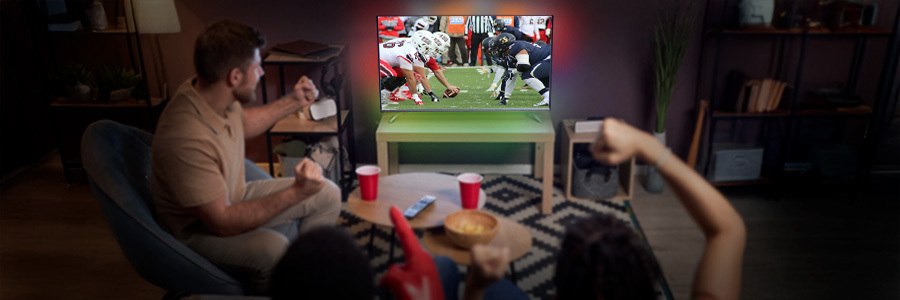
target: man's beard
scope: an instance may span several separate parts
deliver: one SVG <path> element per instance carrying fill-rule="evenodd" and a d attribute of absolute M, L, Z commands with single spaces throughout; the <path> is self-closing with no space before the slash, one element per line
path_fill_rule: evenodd
<path fill-rule="evenodd" d="M 256 100 L 256 90 L 255 85 L 253 88 L 245 90 L 246 91 L 233 91 L 232 93 L 235 98 L 243 105 L 255 102 Z"/>

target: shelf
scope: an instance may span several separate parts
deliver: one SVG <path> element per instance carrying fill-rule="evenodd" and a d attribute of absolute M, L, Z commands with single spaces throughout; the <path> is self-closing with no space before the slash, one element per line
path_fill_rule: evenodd
<path fill-rule="evenodd" d="M 829 109 L 801 109 L 795 112 L 795 116 L 808 117 L 816 117 L 839 116 L 858 116 L 860 117 L 871 116 L 873 111 L 869 106 L 865 105 L 861 105 L 856 107 L 843 108 Z"/>
<path fill-rule="evenodd" d="M 90 101 L 70 101 L 64 98 L 57 98 L 51 102 L 51 107 L 95 107 L 118 108 L 146 108 L 147 104 L 145 100 L 130 99 L 116 102 Z M 164 102 L 165 99 L 157 97 L 151 97 L 151 106 L 154 107 L 159 105 Z"/>
<path fill-rule="evenodd" d="M 314 121 L 306 119 L 301 119 L 296 113 L 292 113 L 275 124 L 270 131 L 270 134 L 275 135 L 313 134 L 326 135 L 331 135 L 338 134 L 337 120 L 335 116 L 319 121 Z M 350 110 L 341 110 L 341 125 L 346 126 L 347 122 L 347 118 L 349 114 Z"/>
<path fill-rule="evenodd" d="M 760 113 L 739 113 L 719 111 L 712 111 L 712 118 L 771 118 L 786 117 L 790 115 L 789 111 L 780 109 L 775 111 Z"/>
<path fill-rule="evenodd" d="M 781 35 L 801 35 L 807 33 L 813 36 L 838 36 L 842 35 L 847 36 L 888 36 L 891 32 L 872 27 L 864 26 L 862 27 L 845 29 L 836 31 L 825 28 L 814 28 L 807 31 L 802 28 L 797 27 L 789 29 L 743 29 L 737 30 L 729 29 L 712 31 L 713 34 L 720 34 L 726 36 L 738 36 L 757 35 L 761 36 L 770 35 L 776 36 Z"/>
<path fill-rule="evenodd" d="M 628 195 L 628 194 L 624 187 L 620 184 L 618 190 L 615 196 L 611 198 L 604 199 L 594 198 L 584 198 L 571 195 L 571 190 L 567 194 L 567 200 L 590 201 L 603 200 L 616 202 L 614 201 L 621 201 L 630 200 L 632 197 Z"/>

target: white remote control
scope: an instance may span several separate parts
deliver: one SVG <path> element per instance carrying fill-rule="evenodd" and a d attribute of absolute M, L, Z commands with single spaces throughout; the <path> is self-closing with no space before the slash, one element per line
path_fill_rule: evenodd
<path fill-rule="evenodd" d="M 418 201 L 412 206 L 405 210 L 403 214 L 408 220 L 414 217 L 427 207 L 429 205 L 434 202 L 436 198 L 430 195 L 426 195 Z"/>

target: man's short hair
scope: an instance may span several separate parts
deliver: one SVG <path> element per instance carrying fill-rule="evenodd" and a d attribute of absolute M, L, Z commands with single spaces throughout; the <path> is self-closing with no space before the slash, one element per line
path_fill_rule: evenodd
<path fill-rule="evenodd" d="M 578 221 L 568 226 L 562 240 L 554 278 L 558 299 L 657 299 L 656 284 L 659 277 L 658 268 L 650 251 L 632 228 L 625 222 L 612 215 L 601 213 Z"/>
<path fill-rule="evenodd" d="M 253 57 L 255 49 L 264 47 L 267 39 L 255 28 L 232 20 L 224 20 L 215 23 L 206 28 L 197 38 L 194 51 L 194 63 L 198 79 L 204 82 L 211 83 L 225 78 L 232 69 L 237 68 L 243 70 L 247 68 Z"/>
<path fill-rule="evenodd" d="M 369 264 L 369 260 L 352 236 L 342 228 L 327 226 L 315 228 L 300 236 L 290 247 L 274 269 L 271 286 L 271 296 L 273 300 L 289 299 L 373 299 L 375 295 L 374 272 Z"/>

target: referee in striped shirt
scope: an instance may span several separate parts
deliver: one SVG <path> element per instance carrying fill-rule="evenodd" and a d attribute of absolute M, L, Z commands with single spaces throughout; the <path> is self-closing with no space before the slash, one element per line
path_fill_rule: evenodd
<path fill-rule="evenodd" d="M 466 35 L 467 37 L 470 31 L 472 32 L 469 53 L 469 66 L 476 66 L 478 59 L 478 50 L 481 49 L 481 42 L 488 37 L 488 33 L 494 32 L 493 25 L 494 16 L 469 16 L 466 23 Z M 482 62 L 487 63 L 487 65 L 492 65 L 491 60 L 486 58 L 486 53 L 482 53 Z"/>

